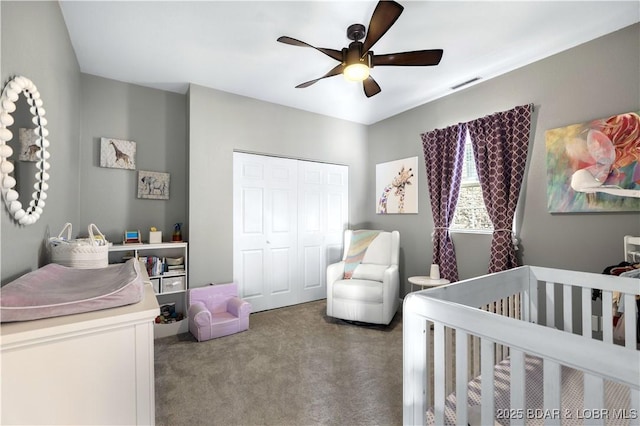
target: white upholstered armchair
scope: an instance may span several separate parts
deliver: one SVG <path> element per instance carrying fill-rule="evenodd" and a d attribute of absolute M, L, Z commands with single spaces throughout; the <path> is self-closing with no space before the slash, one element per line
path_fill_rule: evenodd
<path fill-rule="evenodd" d="M 327 266 L 327 315 L 346 320 L 380 324 L 390 324 L 399 306 L 399 273 L 398 269 L 399 251 L 399 232 L 371 231 L 366 230 L 358 231 L 346 230 L 344 236 L 344 251 L 342 261 Z"/>

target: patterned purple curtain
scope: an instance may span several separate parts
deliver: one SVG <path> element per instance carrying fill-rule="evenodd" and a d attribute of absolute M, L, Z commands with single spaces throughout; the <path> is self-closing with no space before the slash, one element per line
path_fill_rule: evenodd
<path fill-rule="evenodd" d="M 517 266 L 515 238 L 513 234 L 513 220 L 526 166 L 531 122 L 531 104 L 516 107 L 511 110 L 497 113 L 467 123 L 474 153 L 475 162 L 486 208 L 494 228 L 488 274 L 513 268 Z"/>
<path fill-rule="evenodd" d="M 466 124 L 459 124 L 443 129 L 437 129 L 421 135 L 425 160 L 432 213 L 434 222 L 433 245 L 433 258 L 432 262 L 440 266 L 441 277 L 448 279 L 453 282 L 458 280 L 457 262 L 454 247 L 448 231 L 454 215 L 460 190 L 466 131 Z"/>

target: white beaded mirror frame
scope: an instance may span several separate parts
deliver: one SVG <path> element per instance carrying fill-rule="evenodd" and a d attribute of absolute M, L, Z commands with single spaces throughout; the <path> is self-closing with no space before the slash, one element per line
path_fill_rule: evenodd
<path fill-rule="evenodd" d="M 14 219 L 21 225 L 29 225 L 34 223 L 39 219 L 45 205 L 46 193 L 49 177 L 48 171 L 51 165 L 47 161 L 50 156 L 48 151 L 49 143 L 47 139 L 48 131 L 45 127 L 48 121 L 44 117 L 45 113 L 40 95 L 34 83 L 29 79 L 23 76 L 13 76 L 4 87 L 0 99 L 0 188 L 6 207 Z M 35 126 L 34 131 L 37 139 L 35 144 L 38 146 L 34 190 L 29 206 L 25 209 L 19 199 L 20 195 L 14 188 L 17 182 L 15 178 L 11 175 L 14 171 L 14 164 L 10 160 L 14 150 L 8 143 L 13 137 L 12 132 L 7 128 L 15 122 L 12 114 L 16 109 L 16 103 L 20 94 L 25 95 L 32 116 L 32 121 Z"/>

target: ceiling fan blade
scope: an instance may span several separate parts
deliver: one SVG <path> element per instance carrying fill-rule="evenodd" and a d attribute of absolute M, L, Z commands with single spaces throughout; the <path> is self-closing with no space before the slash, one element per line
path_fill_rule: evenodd
<path fill-rule="evenodd" d="M 286 36 L 282 36 L 277 39 L 277 41 L 286 44 L 303 47 L 309 47 L 315 49 L 336 60 L 342 62 L 343 58 L 342 52 L 334 49 L 320 48 L 316 47 L 302 41 Z"/>
<path fill-rule="evenodd" d="M 438 65 L 442 57 L 443 53 L 443 49 L 435 49 L 431 50 L 423 50 L 389 54 L 379 55 L 373 55 L 372 64 L 376 66 L 427 66 Z"/>
<path fill-rule="evenodd" d="M 377 82 L 370 76 L 368 78 L 363 81 L 363 87 L 365 95 L 369 98 L 377 94 L 381 91 L 381 89 Z"/>
<path fill-rule="evenodd" d="M 395 22 L 405 8 L 395 1 L 380 1 L 377 5 L 374 11 L 369 24 L 365 40 L 363 44 L 362 50 L 363 58 L 373 46 L 388 30 Z"/>
<path fill-rule="evenodd" d="M 344 66 L 341 64 L 339 64 L 324 75 L 322 77 L 302 83 L 296 86 L 296 88 L 305 88 L 310 86 L 320 80 L 325 78 L 330 77 L 341 74 L 344 70 Z"/>

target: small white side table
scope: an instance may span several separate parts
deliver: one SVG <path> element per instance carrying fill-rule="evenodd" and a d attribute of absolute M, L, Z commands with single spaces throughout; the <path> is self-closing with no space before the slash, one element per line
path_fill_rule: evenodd
<path fill-rule="evenodd" d="M 435 287 L 446 284 L 451 282 L 447 279 L 433 279 L 428 276 L 415 276 L 407 278 L 411 285 L 411 291 L 413 291 L 413 286 L 415 285 L 419 286 L 423 288 L 428 287 Z"/>

